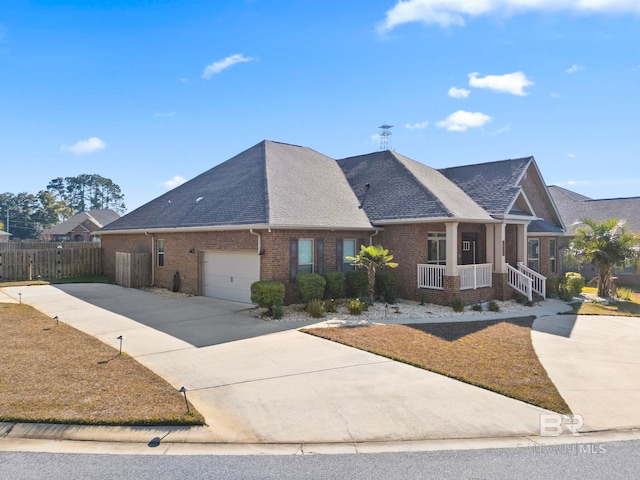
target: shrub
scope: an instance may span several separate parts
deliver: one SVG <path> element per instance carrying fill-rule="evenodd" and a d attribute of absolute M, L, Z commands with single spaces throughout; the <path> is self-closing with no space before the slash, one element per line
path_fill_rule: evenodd
<path fill-rule="evenodd" d="M 273 306 L 278 307 L 284 305 L 285 287 L 282 282 L 274 281 L 259 281 L 253 283 L 251 286 L 251 302 L 263 308 L 268 308 L 271 315 Z"/>
<path fill-rule="evenodd" d="M 581 277 L 581 274 L 577 272 L 567 272 L 565 275 L 566 278 L 575 277 Z"/>
<path fill-rule="evenodd" d="M 368 283 L 367 272 L 363 270 L 355 270 L 346 272 L 345 277 L 345 292 L 348 297 L 357 298 L 366 297 L 368 294 Z"/>
<path fill-rule="evenodd" d="M 567 277 L 567 288 L 573 297 L 579 296 L 585 286 L 585 279 L 580 275 L 575 276 Z"/>
<path fill-rule="evenodd" d="M 492 312 L 500 312 L 500 308 L 499 304 L 495 301 L 490 301 L 488 305 L 488 310 Z"/>
<path fill-rule="evenodd" d="M 324 303 L 324 308 L 327 313 L 333 313 L 337 312 L 337 304 L 335 300 L 333 299 L 329 299 L 331 300 L 325 300 Z"/>
<path fill-rule="evenodd" d="M 515 294 L 514 298 L 517 304 L 523 304 L 527 301 L 527 297 L 523 294 L 519 292 Z"/>
<path fill-rule="evenodd" d="M 475 304 L 472 306 L 472 310 L 475 311 L 479 312 L 483 311 L 483 308 L 481 304 Z"/>
<path fill-rule="evenodd" d="M 341 272 L 335 271 L 331 271 L 323 274 L 326 282 L 324 294 L 325 298 L 341 298 L 343 294 L 344 285 L 345 281 L 345 274 Z"/>
<path fill-rule="evenodd" d="M 559 278 L 558 287 L 558 295 L 559 299 L 565 302 L 569 302 L 573 300 L 573 296 L 571 292 L 567 286 L 567 277 L 562 277 L 564 278 Z"/>
<path fill-rule="evenodd" d="M 284 316 L 284 307 L 282 306 L 276 306 L 272 308 L 272 318 L 275 320 L 282 319 Z"/>
<path fill-rule="evenodd" d="M 314 299 L 306 303 L 306 310 L 309 315 L 313 318 L 322 318 L 325 313 L 325 307 L 323 302 L 319 299 Z"/>
<path fill-rule="evenodd" d="M 297 274 L 296 281 L 299 297 L 303 303 L 307 304 L 312 300 L 320 300 L 323 298 L 326 281 L 324 277 L 321 275 L 313 273 Z"/>
<path fill-rule="evenodd" d="M 396 276 L 393 272 L 381 270 L 376 273 L 375 284 L 375 289 L 376 295 L 379 299 L 383 299 L 386 303 L 393 304 L 397 303 L 397 281 Z"/>
<path fill-rule="evenodd" d="M 348 310 L 351 315 L 361 315 L 364 310 L 365 312 L 367 304 L 359 299 L 352 299 L 354 300 L 350 300 L 347 306 Z"/>
<path fill-rule="evenodd" d="M 558 296 L 559 290 L 558 291 L 560 280 L 559 276 L 549 276 L 546 281 L 546 298 L 554 297 Z"/>
<path fill-rule="evenodd" d="M 454 311 L 457 312 L 461 312 L 463 311 L 465 306 L 465 302 L 461 299 L 457 298 L 454 298 L 451 302 L 451 306 Z"/>
<path fill-rule="evenodd" d="M 630 301 L 633 291 L 631 288 L 622 287 L 618 287 L 620 288 L 617 288 L 617 294 L 618 298 L 625 300 Z"/>

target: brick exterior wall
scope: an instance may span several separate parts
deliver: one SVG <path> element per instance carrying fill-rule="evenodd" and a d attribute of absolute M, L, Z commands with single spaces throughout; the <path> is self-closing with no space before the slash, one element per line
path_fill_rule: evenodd
<path fill-rule="evenodd" d="M 164 267 L 157 266 L 157 258 L 153 258 L 155 279 L 154 286 L 171 289 L 175 272 L 179 272 L 181 280 L 181 292 L 199 295 L 201 282 L 200 275 L 201 252 L 208 251 L 251 252 L 258 254 L 258 237 L 247 230 L 233 231 L 146 234 L 103 234 L 102 241 L 105 274 L 115 276 L 115 252 L 152 253 L 152 242 L 160 239 L 164 240 Z M 297 292 L 295 282 L 289 282 L 290 266 L 290 238 L 314 239 L 314 272 L 318 272 L 320 263 L 324 264 L 324 271 L 336 270 L 336 245 L 338 239 L 355 239 L 358 247 L 361 239 L 368 245 L 371 232 L 353 231 L 281 230 L 253 230 L 261 235 L 261 249 L 265 252 L 260 257 L 260 279 L 265 280 L 276 280 L 284 283 L 286 290 L 286 302 L 291 303 L 297 301 Z M 324 247 L 324 254 L 321 263 L 316 252 L 318 239 L 323 239 Z"/>
<path fill-rule="evenodd" d="M 181 291 L 197 295 L 201 293 L 200 267 L 203 251 L 258 252 L 258 237 L 247 230 L 229 231 L 152 234 L 108 234 L 102 236 L 102 243 L 105 274 L 115 276 L 115 253 L 119 251 L 134 253 L 152 253 L 152 241 L 164 240 L 164 267 L 157 266 L 157 258 L 153 258 L 155 286 L 172 289 L 175 271 L 179 272 L 181 281 Z M 397 277 L 400 298 L 448 305 L 453 298 L 461 298 L 468 304 L 494 299 L 511 299 L 511 290 L 506 285 L 506 275 L 493 275 L 494 287 L 460 291 L 459 287 L 460 277 L 445 277 L 445 290 L 417 289 L 417 264 L 427 263 L 427 239 L 430 232 L 445 233 L 445 223 L 426 224 L 390 225 L 371 238 L 373 244 L 381 244 L 390 251 L 399 266 L 393 271 Z M 261 280 L 276 280 L 285 283 L 286 303 L 298 302 L 295 282 L 290 282 L 290 238 L 314 239 L 314 271 L 318 272 L 320 263 L 324 264 L 324 271 L 336 270 L 336 243 L 338 239 L 355 239 L 358 250 L 362 239 L 367 246 L 372 232 L 350 231 L 284 230 L 254 230 L 261 235 L 260 276 Z M 477 233 L 478 243 L 477 263 L 486 263 L 486 230 L 483 224 L 459 224 L 458 229 L 458 264 L 461 259 L 461 233 Z M 507 226 L 507 254 L 512 251 L 515 265 L 515 226 Z M 548 238 L 541 236 L 541 265 L 548 265 Z M 318 239 L 323 239 L 324 251 L 322 262 L 317 257 Z"/>

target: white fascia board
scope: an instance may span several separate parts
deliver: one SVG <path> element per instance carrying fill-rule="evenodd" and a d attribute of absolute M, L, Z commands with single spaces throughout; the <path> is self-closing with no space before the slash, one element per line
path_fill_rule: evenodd
<path fill-rule="evenodd" d="M 232 231 L 238 231 L 254 229 L 255 230 L 308 230 L 331 231 L 375 231 L 376 227 L 323 226 L 285 225 L 247 224 L 245 225 L 198 226 L 196 227 L 183 227 L 169 228 L 165 227 L 159 228 L 144 228 L 132 229 L 110 230 L 98 230 L 99 235 L 119 234 L 180 233 Z"/>
<path fill-rule="evenodd" d="M 501 223 L 500 221 L 490 217 L 484 219 L 457 217 L 434 217 L 426 218 L 395 219 L 375 221 L 374 224 L 377 225 L 411 224 L 420 223 L 447 223 L 451 222 L 485 224 L 492 224 Z"/>

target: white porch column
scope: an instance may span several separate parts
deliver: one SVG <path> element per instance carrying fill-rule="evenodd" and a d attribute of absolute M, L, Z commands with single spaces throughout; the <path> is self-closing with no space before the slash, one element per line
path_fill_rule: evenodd
<path fill-rule="evenodd" d="M 458 236 L 457 232 L 458 222 L 450 222 L 445 224 L 446 228 L 446 263 L 445 276 L 458 276 L 457 261 L 458 263 Z"/>
<path fill-rule="evenodd" d="M 506 262 L 506 224 L 504 223 L 493 226 L 493 235 L 494 239 L 493 244 L 494 266 L 494 273 L 500 273 L 502 274 L 507 273 Z"/>
<path fill-rule="evenodd" d="M 522 224 L 517 224 L 517 238 L 518 242 L 517 249 L 517 261 L 523 263 L 527 266 L 527 259 L 528 241 L 527 236 L 526 225 Z"/>
<path fill-rule="evenodd" d="M 486 249 L 486 263 L 494 264 L 493 270 L 495 271 L 494 254 L 494 233 L 495 225 L 488 224 L 490 225 L 485 225 L 486 237 L 486 243 L 485 241 Z"/>

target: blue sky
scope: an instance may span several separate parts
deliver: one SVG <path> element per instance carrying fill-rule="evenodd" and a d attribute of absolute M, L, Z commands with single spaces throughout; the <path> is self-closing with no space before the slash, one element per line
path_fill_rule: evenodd
<path fill-rule="evenodd" d="M 640 94 L 640 3 L 636 0 L 471 0 L 348 1 L 256 0 L 235 1 L 183 0 L 35 1 L 13 0 L 0 6 L 0 192 L 38 192 L 53 178 L 97 172 L 121 186 L 129 210 L 148 202 L 182 179 L 189 179 L 265 139 L 304 145 L 337 159 L 378 150 L 378 125 L 393 124 L 391 142 L 397 152 L 436 168 L 534 155 L 547 183 L 560 185 L 596 199 L 640 195 Z"/>

